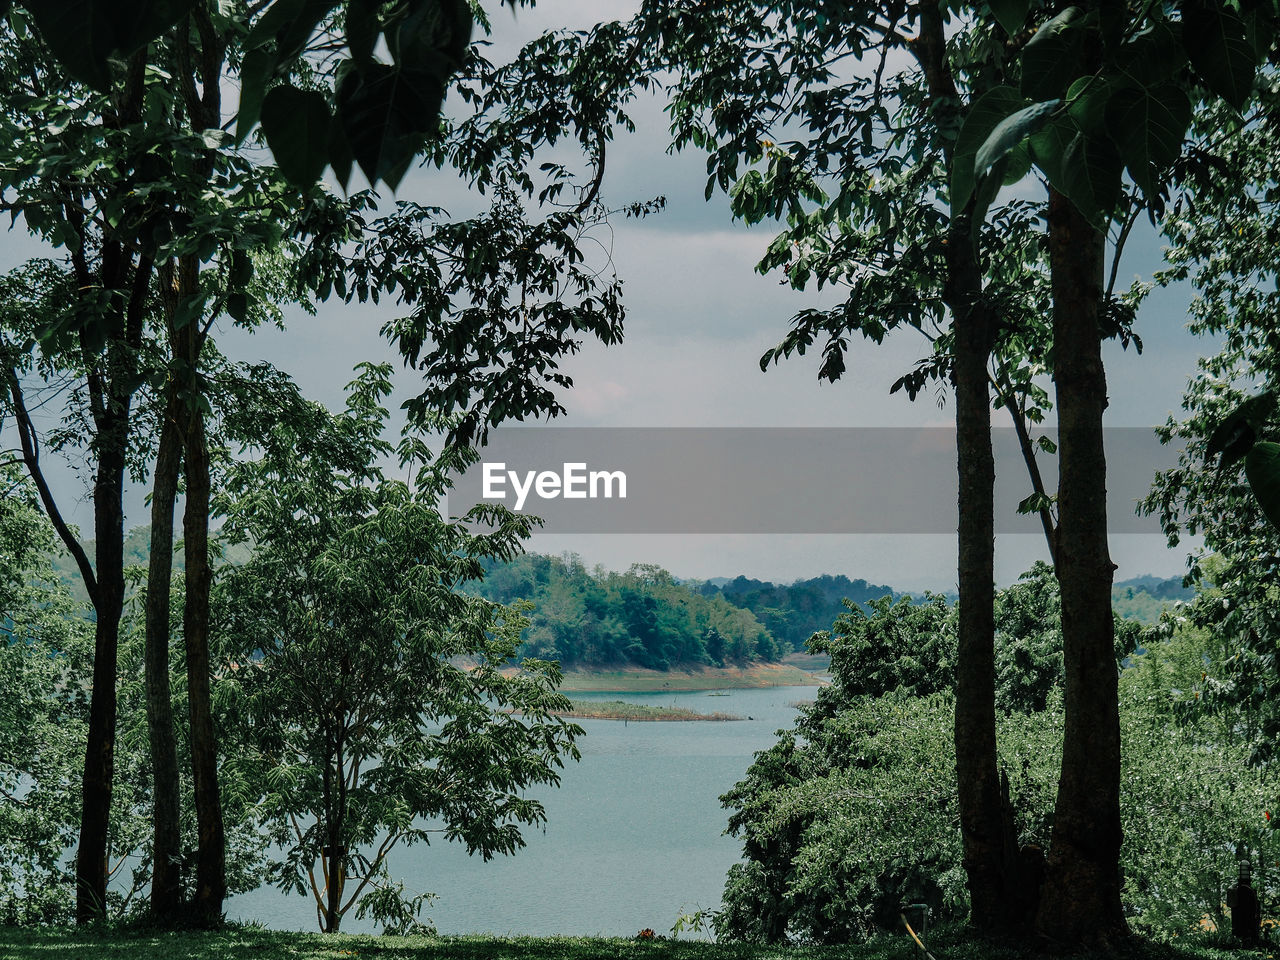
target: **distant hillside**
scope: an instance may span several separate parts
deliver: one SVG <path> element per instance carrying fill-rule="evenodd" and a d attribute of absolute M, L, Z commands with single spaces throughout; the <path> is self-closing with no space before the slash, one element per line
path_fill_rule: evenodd
<path fill-rule="evenodd" d="M 1162 578 L 1146 575 L 1121 581 L 1112 586 L 1112 604 L 1116 615 L 1139 620 L 1148 623 L 1155 623 L 1163 611 L 1178 601 L 1189 601 L 1195 596 L 1195 589 L 1182 585 L 1182 577 Z"/>
<path fill-rule="evenodd" d="M 705 582 L 697 588 L 704 596 L 722 596 L 734 605 L 751 611 L 772 634 L 784 650 L 803 650 L 805 643 L 813 633 L 830 628 L 835 618 L 845 611 L 842 601 L 846 598 L 860 605 L 886 595 L 897 597 L 905 595 L 888 586 L 872 584 L 862 579 L 852 580 L 843 575 L 824 575 L 784 585 L 739 576 L 731 580 L 719 578 Z"/>
<path fill-rule="evenodd" d="M 150 527 L 146 525 L 133 528 L 126 535 L 124 545 L 124 565 L 126 570 L 131 567 L 146 567 L 149 563 Z M 60 549 L 54 558 L 54 568 L 60 578 L 78 599 L 87 603 L 88 596 L 78 567 L 70 553 Z M 224 562 L 241 562 L 248 557 L 250 550 L 244 546 L 229 547 Z M 182 549 L 176 549 L 173 559 L 175 573 L 186 569 Z M 95 554 L 95 541 L 82 539 L 81 543 L 92 564 Z M 181 518 L 179 517 L 176 526 L 181 530 Z M 175 544 L 180 543 L 180 538 L 175 537 Z"/>
<path fill-rule="evenodd" d="M 488 564 L 485 579 L 473 586 L 478 594 L 499 602 L 532 601 L 531 622 L 523 637 L 527 654 L 559 661 L 567 667 L 628 665 L 663 671 L 678 665 L 702 664 L 718 666 L 777 660 L 782 652 L 773 635 L 750 610 L 733 603 L 713 589 L 705 594 L 694 585 L 679 584 L 668 571 L 656 566 L 636 564 L 623 574 L 597 568 L 589 571 L 577 556 L 554 557 L 527 553 L 507 563 Z"/>

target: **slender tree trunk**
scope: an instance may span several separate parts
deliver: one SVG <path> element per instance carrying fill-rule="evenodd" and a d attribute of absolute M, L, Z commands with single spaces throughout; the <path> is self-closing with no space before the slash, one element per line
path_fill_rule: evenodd
<path fill-rule="evenodd" d="M 226 892 L 225 869 L 225 839 L 217 770 L 217 741 L 212 708 L 208 625 L 211 578 L 207 539 L 210 492 L 209 458 L 202 411 L 192 414 L 186 442 L 186 508 L 184 526 L 186 600 L 184 610 L 184 632 L 186 645 L 193 777 L 199 840 L 197 866 L 195 909 L 200 923 L 220 924 Z"/>
<path fill-rule="evenodd" d="M 1038 924 L 1044 935 L 1069 944 L 1108 944 L 1128 934 L 1120 898 L 1119 854 L 1122 838 L 1119 803 L 1120 738 L 1111 595 L 1114 566 L 1108 552 L 1102 415 L 1107 404 L 1099 322 L 1103 286 L 1104 239 L 1063 195 L 1051 190 L 1049 204 L 1049 239 L 1053 297 L 1054 375 L 1059 431 L 1059 519 L 1057 539 L 1057 566 L 1061 597 L 1065 674 L 1065 726 L 1062 766 Z"/>
<path fill-rule="evenodd" d="M 123 571 L 123 486 L 128 415 L 127 404 L 122 418 L 117 411 L 110 429 L 101 432 L 93 496 L 96 546 L 95 643 L 89 726 L 82 782 L 81 825 L 76 860 L 76 917 L 79 924 L 104 918 L 108 869 L 108 838 L 113 779 L 116 720 L 116 687 L 119 629 L 125 590 Z"/>
<path fill-rule="evenodd" d="M 183 413 L 186 502 L 184 517 L 185 599 L 183 620 L 187 665 L 191 755 L 198 838 L 195 900 L 193 906 L 196 922 L 208 926 L 220 924 L 226 892 L 225 869 L 225 836 L 219 790 L 217 740 L 211 700 L 211 674 L 209 648 L 209 618 L 212 571 L 208 552 L 208 521 L 210 505 L 210 469 L 204 410 L 193 399 L 204 394 L 197 379 L 203 336 L 198 323 L 194 322 L 176 333 L 176 354 L 185 361 L 188 379 L 186 394 L 190 398 Z M 198 265 L 193 257 L 183 257 L 179 265 L 180 289 L 191 294 L 198 289 Z"/>
<path fill-rule="evenodd" d="M 948 233 L 945 297 L 953 318 L 955 341 L 952 378 L 956 394 L 958 497 L 958 640 L 954 737 L 964 865 L 971 904 L 971 922 L 980 929 L 994 931 L 1009 927 L 1007 876 L 1009 857 L 1000 800 L 994 702 L 994 461 L 992 452 L 988 363 L 993 339 L 991 318 L 983 300 L 983 273 L 970 233 L 970 215 L 954 209 Z M 919 3 L 920 31 L 913 48 L 925 74 L 931 99 L 954 113 L 960 100 L 947 58 L 944 24 L 937 0 Z"/>
<path fill-rule="evenodd" d="M 145 671 L 148 726 L 153 779 L 153 805 L 154 825 L 151 909 L 155 917 L 165 922 L 178 916 L 182 897 L 181 873 L 180 786 L 170 683 L 170 602 L 173 559 L 174 510 L 182 453 L 182 439 L 179 423 L 183 408 L 175 383 L 169 383 L 153 483 L 151 514 L 151 535 L 146 606 Z"/>
<path fill-rule="evenodd" d="M 1010 924 L 1005 876 L 1007 857 L 1001 811 L 995 726 L 994 605 L 994 470 L 987 368 L 990 351 L 989 317 L 980 302 L 959 303 L 953 311 L 956 335 L 953 380 L 956 396 L 958 495 L 958 645 L 956 671 L 956 711 L 954 733 L 964 862 L 971 902 L 971 922 L 980 929 L 997 930 Z M 964 268 L 961 279 L 967 280 L 965 297 L 982 296 L 975 263 Z"/>
<path fill-rule="evenodd" d="M 184 451 L 186 486 L 186 507 L 184 516 L 185 580 L 184 635 L 186 644 L 194 795 L 198 828 L 197 876 L 194 909 L 197 922 L 209 926 L 221 923 L 226 890 L 225 834 L 219 789 L 217 739 L 211 700 L 210 656 L 209 652 L 211 568 L 208 547 L 210 495 L 210 462 L 203 402 L 207 394 L 199 376 L 200 358 L 206 334 L 195 321 L 178 333 L 183 339 L 188 378 L 186 395 L 189 399 Z M 221 126 L 221 84 L 226 48 L 204 7 L 198 3 L 178 33 L 176 49 L 183 94 L 191 120 L 203 130 Z M 195 293 L 199 286 L 199 264 L 193 255 L 179 261 L 180 283 L 185 292 Z M 209 176 L 214 171 L 214 151 L 207 153 L 204 165 Z M 194 81 L 198 79 L 201 88 L 197 94 Z"/>

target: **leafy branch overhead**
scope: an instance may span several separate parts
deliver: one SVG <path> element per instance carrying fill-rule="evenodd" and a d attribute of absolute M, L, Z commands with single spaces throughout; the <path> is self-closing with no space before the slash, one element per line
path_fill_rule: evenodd
<path fill-rule="evenodd" d="M 1032 164 L 1096 226 L 1106 225 L 1121 202 L 1121 179 L 1126 170 L 1155 215 L 1163 210 L 1168 184 L 1191 119 L 1193 100 L 1218 98 L 1239 111 L 1251 95 L 1257 70 L 1271 44 L 1280 7 L 1274 0 L 1247 0 L 1238 4 L 1183 0 L 1177 4 L 1148 4 L 1141 17 L 1129 21 L 1122 5 L 1088 11 L 1072 5 L 1039 26 L 1021 49 L 1021 88 L 996 87 L 975 103 L 958 135 L 952 179 L 952 209 L 961 210 L 976 193 L 974 220 L 982 219 L 1000 184 L 1019 180 Z M 1034 5 L 1030 0 L 1007 0 L 990 6 L 1011 40 L 1023 29 Z M 1102 67 L 1089 72 L 1083 68 L 1086 47 L 1096 40 L 1102 44 Z"/>
<path fill-rule="evenodd" d="M 1206 459 L 1218 456 L 1220 470 L 1238 464 L 1243 458 L 1246 477 L 1261 509 L 1273 526 L 1280 528 L 1280 443 L 1262 439 L 1264 429 L 1276 406 L 1277 397 L 1274 391 L 1268 390 L 1243 402 L 1221 421 L 1210 437 L 1205 451 Z"/>
<path fill-rule="evenodd" d="M 258 123 L 279 166 L 291 183 L 304 188 L 316 182 L 328 166 L 345 189 L 357 164 L 372 185 L 382 180 L 395 190 L 413 160 L 436 131 L 448 81 L 464 60 L 474 23 L 468 0 L 412 0 L 390 5 L 367 0 L 273 0 L 252 19 L 242 4 L 221 3 L 207 13 L 212 28 L 240 35 L 242 44 L 240 105 L 235 124 L 235 142 L 241 144 Z M 197 11 L 195 0 L 150 0 L 138 3 L 103 0 L 27 0 L 22 4 L 55 57 L 72 77 L 103 93 L 125 80 L 126 60 Z M 305 89 L 296 84 L 304 61 L 322 62 L 313 55 L 317 44 L 332 56 L 323 60 L 327 90 Z M 382 46 L 391 60 L 383 63 L 374 53 Z"/>

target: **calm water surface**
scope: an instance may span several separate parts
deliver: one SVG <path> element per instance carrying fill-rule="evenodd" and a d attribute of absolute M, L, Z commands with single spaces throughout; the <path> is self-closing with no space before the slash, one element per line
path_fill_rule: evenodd
<path fill-rule="evenodd" d="M 463 845 L 443 842 L 397 850 L 391 855 L 391 873 L 412 892 L 433 891 L 440 897 L 425 913 L 442 933 L 596 934 L 630 936 L 646 926 L 666 934 L 680 912 L 719 905 L 726 871 L 740 856 L 740 842 L 723 834 L 728 814 L 717 798 L 743 776 L 755 752 L 772 744 L 776 730 L 793 722 L 795 701 L 813 699 L 816 686 L 724 691 L 727 697 L 698 692 L 638 694 L 574 693 L 574 699 L 623 699 L 636 703 L 679 706 L 705 713 L 720 711 L 753 718 L 732 723 L 578 720 L 587 733 L 580 741 L 582 760 L 565 768 L 560 788 L 534 791 L 549 815 L 545 831 L 526 831 L 527 846 L 515 855 L 485 862 L 467 854 Z M 238 920 L 257 920 L 272 928 L 316 929 L 315 909 L 310 899 L 265 888 L 231 899 L 227 915 Z M 347 916 L 344 932 L 378 932 L 376 926 Z"/>

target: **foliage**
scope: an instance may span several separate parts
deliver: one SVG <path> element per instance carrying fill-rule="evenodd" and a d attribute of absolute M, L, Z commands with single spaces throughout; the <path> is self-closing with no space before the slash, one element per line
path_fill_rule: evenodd
<path fill-rule="evenodd" d="M 415 924 L 424 899 L 408 897 L 388 874 L 388 858 L 395 847 L 429 842 L 433 834 L 462 843 L 486 859 L 522 847 L 521 827 L 545 821 L 543 805 L 524 795 L 530 784 L 557 784 L 564 757 L 578 758 L 574 740 L 581 728 L 552 714 L 569 706 L 555 691 L 560 672 L 552 662 L 516 658 L 518 639 L 527 622 L 520 612 L 462 592 L 461 585 L 482 575 L 481 558 L 510 558 L 529 531 L 529 519 L 481 506 L 458 524 L 439 515 L 440 476 L 414 436 L 406 435 L 399 451 L 415 485 L 386 479 L 376 462 L 391 451 L 381 436 L 389 413 L 380 405 L 390 391 L 389 367 L 364 365 L 350 387 L 346 410 L 333 416 L 314 406 L 306 419 L 275 422 L 260 438 L 261 457 L 232 466 L 220 502 L 226 538 L 256 546 L 246 563 L 222 569 L 218 586 L 218 633 L 225 673 L 218 692 L 241 744 L 228 764 L 259 797 L 259 818 L 282 854 L 271 866 L 272 879 L 283 889 L 314 896 L 322 930 L 334 933 L 352 908 L 401 932 Z M 492 523 L 489 533 L 468 533 L 467 524 Z"/>
<path fill-rule="evenodd" d="M 49 561 L 54 534 L 35 506 L 33 490 L 10 466 L 0 469 L 0 627 L 0 923 L 64 923 L 71 915 L 72 885 L 63 854 L 75 838 L 78 809 L 77 773 L 88 709 L 86 692 L 91 631 L 83 606 L 71 598 L 54 576 Z"/>
<path fill-rule="evenodd" d="M 0 579 L 10 585 L 0 621 L 0 778 L 0 886 L 0 920 L 7 923 L 66 923 L 72 918 L 74 880 L 65 852 L 75 844 L 79 819 L 80 775 L 87 726 L 92 628 L 89 609 L 59 577 L 53 564 L 55 533 L 34 504 L 29 482 L 8 469 L 0 473 L 6 494 L 0 501 L 0 557 L 6 558 Z M 112 883 L 108 892 L 107 915 L 115 920 L 139 911 L 143 901 L 138 895 L 149 883 L 151 793 L 143 684 L 141 598 L 138 593 L 127 616 L 119 666 L 119 730 L 116 748 L 117 789 L 113 791 L 110 842 Z M 238 893 L 258 885 L 261 844 L 232 783 L 227 791 L 229 886 Z M 196 846 L 196 823 L 190 812 L 190 779 L 184 778 L 188 813 L 183 822 L 183 883 L 190 887 Z M 176 701 L 184 694 L 185 669 L 177 656 L 171 668 Z"/>
<path fill-rule="evenodd" d="M 894 924 L 904 903 L 930 902 L 936 916 L 963 918 L 968 909 L 961 858 L 952 733 L 953 706 L 942 669 L 923 671 L 911 652 L 930 652 L 919 660 L 934 664 L 947 655 L 947 610 L 935 602 L 916 609 L 886 600 L 873 605 L 874 616 L 852 611 L 823 642 L 832 654 L 833 686 L 823 689 L 773 747 L 758 754 L 746 777 L 721 799 L 731 812 L 729 830 L 744 840 L 745 861 L 731 868 L 716 925 L 719 936 L 762 943 L 788 939 L 826 943 L 853 941 Z M 1234 874 L 1235 844 L 1249 842 L 1260 869 L 1274 847 L 1263 814 L 1274 802 L 1280 779 L 1247 766 L 1247 751 L 1227 724 L 1188 719 L 1180 706 L 1195 681 L 1202 650 L 1194 633 L 1175 641 L 1152 641 L 1121 676 L 1122 734 L 1126 746 L 1122 786 L 1126 910 L 1134 928 L 1161 938 L 1187 934 L 1206 913 L 1219 920 L 1224 886 Z M 1051 572 L 1042 566 L 998 596 L 1001 641 L 998 734 L 1020 844 L 1047 845 L 1057 785 L 1062 719 L 1060 634 L 1046 610 L 1056 603 Z"/>
<path fill-rule="evenodd" d="M 923 601 L 886 597 L 868 602 L 865 609 L 853 606 L 837 619 L 831 630 L 818 633 L 810 643 L 813 651 L 832 653 L 831 671 L 844 697 L 878 697 L 890 693 L 918 697 L 953 689 L 957 647 L 955 610 L 942 596 L 926 594 Z M 1050 691 L 1063 682 L 1062 645 L 1057 581 L 1049 564 L 1040 562 L 995 598 L 996 704 L 1003 713 L 1027 713 L 1044 710 Z M 1135 649 L 1145 629 L 1140 622 L 1117 618 L 1116 666 Z"/>
<path fill-rule="evenodd" d="M 836 620 L 831 630 L 818 633 L 809 643 L 814 653 L 830 653 L 832 658 L 830 670 L 836 685 L 845 697 L 879 696 L 890 693 L 919 697 L 950 690 L 954 682 L 956 647 L 954 609 L 940 596 L 927 594 L 920 604 L 906 597 L 895 600 L 887 596 L 869 602 L 867 611 L 850 603 L 847 611 Z"/>
<path fill-rule="evenodd" d="M 384 179 L 393 189 L 435 128 L 449 75 L 459 66 L 471 34 L 472 10 L 466 0 L 418 0 L 389 7 L 354 0 L 304 3 L 287 1 L 251 5 L 218 3 L 209 8 L 195 0 L 144 5 L 131 16 L 125 16 L 109 1 L 45 0 L 21 3 L 58 63 L 75 79 L 104 94 L 125 85 L 147 47 L 173 28 L 199 34 L 203 42 L 238 35 L 244 45 L 237 140 L 243 140 L 260 119 L 278 166 L 300 187 L 312 186 L 328 164 L 345 187 L 354 160 L 372 184 Z M 309 85 L 303 90 L 291 82 L 319 46 L 330 53 L 325 66 L 331 92 L 328 98 Z M 8 11 L 15 28 L 26 33 L 27 18 L 17 10 Z M 377 58 L 383 48 L 391 55 L 390 64 Z"/>
<path fill-rule="evenodd" d="M 825 575 L 784 585 L 752 579 L 741 576 L 719 585 L 709 582 L 698 588 L 708 596 L 718 593 L 735 605 L 750 610 L 770 632 L 784 650 L 802 650 L 813 634 L 828 627 L 844 610 L 843 601 L 847 599 L 862 605 L 877 597 L 897 594 L 890 587 L 873 584 L 861 579 L 851 580 L 843 575 Z"/>
<path fill-rule="evenodd" d="M 474 588 L 484 596 L 503 604 L 525 599 L 534 605 L 523 641 L 530 656 L 557 660 L 566 666 L 627 664 L 664 671 L 681 664 L 740 664 L 759 659 L 776 660 L 779 654 L 773 637 L 750 612 L 717 595 L 707 596 L 675 581 L 669 572 L 653 565 L 637 564 L 624 573 L 589 571 L 575 555 L 561 558 L 530 554 L 503 564 L 490 564 L 484 580 Z"/>
<path fill-rule="evenodd" d="M 1275 322 L 1280 300 L 1273 283 L 1280 270 L 1275 239 L 1280 190 L 1274 125 L 1256 118 L 1274 113 L 1278 96 L 1275 71 L 1269 68 L 1257 90 L 1257 113 L 1243 122 L 1226 109 L 1209 112 L 1197 121 L 1197 132 L 1206 143 L 1206 160 L 1198 172 L 1190 202 L 1175 207 L 1164 223 L 1169 267 L 1158 279 L 1164 283 L 1189 279 L 1197 293 L 1190 305 L 1189 327 L 1195 333 L 1216 338 L 1218 352 L 1201 359 L 1184 392 L 1184 416 L 1171 418 L 1158 431 L 1163 442 L 1184 444 L 1175 467 L 1159 473 L 1142 509 L 1158 516 L 1171 546 L 1186 536 L 1203 536 L 1203 547 L 1189 558 L 1189 581 L 1207 580 L 1213 585 L 1177 614 L 1217 638 L 1207 649 L 1199 709 L 1234 718 L 1256 762 L 1271 761 L 1280 738 L 1280 689 L 1276 665 L 1280 650 L 1280 628 L 1275 583 L 1280 564 L 1280 531 L 1268 521 L 1240 470 L 1239 458 L 1258 437 L 1275 437 L 1274 412 L 1246 402 L 1260 388 L 1263 396 L 1280 381 L 1280 351 Z M 1233 413 L 1240 437 L 1232 439 Z"/>

